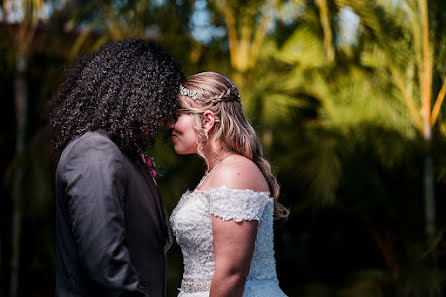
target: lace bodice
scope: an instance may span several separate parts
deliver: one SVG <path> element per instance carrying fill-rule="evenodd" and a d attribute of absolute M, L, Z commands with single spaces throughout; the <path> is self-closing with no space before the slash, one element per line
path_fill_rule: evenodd
<path fill-rule="evenodd" d="M 188 286 L 192 286 L 192 291 L 209 289 L 214 270 L 213 235 L 211 219 L 211 214 L 226 220 L 234 220 L 238 222 L 244 220 L 258 220 L 259 222 L 254 251 L 247 282 L 253 281 L 276 280 L 276 273 L 273 243 L 273 215 L 274 201 L 267 192 L 256 192 L 249 190 L 230 189 L 225 187 L 221 187 L 204 191 L 185 192 L 170 216 L 171 225 L 177 241 L 182 250 L 184 262 L 184 270 L 182 286 L 181 290 L 187 290 Z"/>

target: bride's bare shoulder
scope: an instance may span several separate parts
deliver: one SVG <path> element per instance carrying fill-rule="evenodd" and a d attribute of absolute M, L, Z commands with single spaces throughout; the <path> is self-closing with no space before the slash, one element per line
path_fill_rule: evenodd
<path fill-rule="evenodd" d="M 265 192 L 269 191 L 268 185 L 266 180 L 258 166 L 251 160 L 243 156 L 234 154 L 228 157 L 217 167 L 211 180 L 209 180 L 209 187 L 214 188 L 224 186 L 228 188 L 239 189 L 248 189 L 259 192 Z"/>

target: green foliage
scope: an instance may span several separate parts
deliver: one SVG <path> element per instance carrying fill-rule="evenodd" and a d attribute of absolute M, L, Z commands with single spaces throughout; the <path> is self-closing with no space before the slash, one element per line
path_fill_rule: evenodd
<path fill-rule="evenodd" d="M 435 254 L 444 262 L 445 239 L 442 231 L 429 243 L 425 243 L 422 193 L 425 146 L 417 126 L 416 116 L 410 109 L 410 101 L 418 114 L 421 106 L 420 63 L 421 21 L 416 17 L 418 1 L 344 0 L 328 1 L 328 12 L 334 59 L 330 59 L 320 6 L 313 1 L 292 0 L 275 2 L 271 1 L 207 1 L 211 23 L 218 28 L 226 28 L 225 5 L 233 9 L 238 33 L 250 27 L 250 36 L 241 40 L 252 42 L 264 15 L 272 16 L 252 65 L 242 71 L 233 65 L 227 36 L 213 37 L 211 43 L 203 44 L 193 38 L 191 31 L 191 18 L 196 1 L 75 1 L 56 7 L 48 22 L 49 30 L 37 30 L 31 53 L 32 61 L 29 72 L 31 108 L 29 114 L 31 123 L 26 148 L 22 155 L 13 156 L 14 130 L 5 121 L 0 137 L 1 146 L 10 147 L 2 161 L 6 174 L 1 192 L 10 200 L 13 171 L 24 163 L 28 198 L 23 207 L 28 238 L 24 247 L 22 277 L 24 281 L 42 274 L 40 286 L 52 291 L 53 283 L 44 284 L 47 262 L 54 266 L 54 240 L 52 233 L 53 176 L 56 158 L 50 154 L 45 105 L 56 86 L 60 68 L 76 57 L 109 40 L 133 36 L 158 39 L 182 63 L 186 74 L 209 70 L 218 71 L 234 79 L 239 87 L 246 113 L 256 129 L 281 185 L 281 202 L 292 209 L 288 222 L 278 222 L 276 236 L 277 259 L 282 288 L 292 296 L 424 296 L 446 284 L 444 266 L 434 267 L 429 260 Z M 176 155 L 164 131 L 150 152 L 161 175 L 156 178 L 170 213 L 183 191 L 198 184 L 205 167 L 198 157 Z M 434 62 L 432 92 L 437 95 L 446 76 L 446 3 L 438 1 L 429 1 Z M 443 107 L 433 131 L 432 154 L 435 166 L 435 190 L 438 197 L 444 197 L 446 189 L 446 114 Z M 14 54 L 8 47 L 8 40 L 2 34 L 1 49 L 2 92 L 5 96 L 3 107 L 12 115 L 12 69 Z M 360 264 L 344 255 L 341 264 L 330 274 L 328 267 L 312 265 L 326 255 L 331 258 L 342 257 L 334 251 L 340 243 L 360 249 Z M 179 250 L 176 245 L 170 253 L 169 294 L 174 297 L 181 275 L 182 263 Z M 360 20 L 354 31 L 354 42 L 342 43 L 341 11 L 350 8 Z M 307 248 L 321 233 L 323 245 L 313 253 Z M 1 223 L 10 222 L 11 216 L 7 209 L 1 211 Z M 437 223 L 441 230 L 445 230 L 446 220 L 440 216 Z M 2 262 L 0 276 L 9 271 L 6 263 Z M 31 250 L 32 240 L 41 240 L 42 244 Z M 340 224 L 343 219 L 356 222 L 356 226 Z M 330 234 L 334 227 L 342 229 L 344 233 Z M 2 251 L 9 249 L 2 236 Z M 441 200 L 438 213 L 442 213 L 445 205 Z M 11 235 L 4 226 L 1 234 Z M 30 293 L 22 288 L 22 295 Z"/>

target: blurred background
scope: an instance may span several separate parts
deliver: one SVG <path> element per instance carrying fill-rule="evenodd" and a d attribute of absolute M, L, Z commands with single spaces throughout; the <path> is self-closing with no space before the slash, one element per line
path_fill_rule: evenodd
<path fill-rule="evenodd" d="M 446 106 L 446 0 L 100 0 L 2 0 L 0 16 L 0 132 L 2 181 L 0 185 L 0 296 L 54 296 L 55 271 L 54 174 L 59 152 L 52 152 L 48 121 L 48 103 L 61 79 L 63 70 L 78 57 L 97 48 L 103 43 L 127 37 L 137 37 L 159 41 L 182 65 L 186 75 L 208 70 L 220 72 L 233 79 L 239 88 L 246 113 L 256 130 L 281 185 L 281 202 L 291 210 L 288 220 L 275 221 L 275 249 L 280 285 L 289 297 L 391 297 L 446 296 L 446 216 Z M 182 192 L 198 183 L 205 168 L 200 159 L 192 156 L 176 156 L 168 139 L 161 134 L 155 146 L 150 151 L 162 176 L 157 179 L 170 214 Z M 168 295 L 176 296 L 182 274 L 182 257 L 178 246 L 174 245 L 169 252 Z"/>

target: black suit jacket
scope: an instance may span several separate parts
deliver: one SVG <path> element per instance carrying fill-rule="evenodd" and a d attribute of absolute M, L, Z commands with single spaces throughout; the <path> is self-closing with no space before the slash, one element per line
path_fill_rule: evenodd
<path fill-rule="evenodd" d="M 157 188 L 152 179 L 146 166 L 137 155 L 134 162 L 125 156 L 102 129 L 86 133 L 68 144 L 62 153 L 56 171 L 56 297 L 81 296 L 144 296 L 157 297 L 166 296 L 166 253 L 172 242 L 172 238 L 168 228 L 166 211 Z"/>

